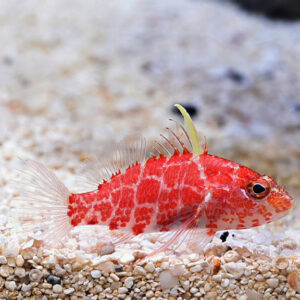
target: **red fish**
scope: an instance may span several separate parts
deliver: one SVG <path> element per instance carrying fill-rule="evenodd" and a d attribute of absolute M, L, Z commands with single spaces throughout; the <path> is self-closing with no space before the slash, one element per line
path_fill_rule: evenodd
<path fill-rule="evenodd" d="M 118 159 L 109 166 L 103 166 L 105 170 L 113 169 L 104 181 L 94 175 L 91 179 L 97 179 L 97 186 L 94 190 L 79 194 L 70 193 L 51 171 L 39 163 L 33 161 L 29 162 L 25 184 L 28 191 L 20 202 L 22 218 L 27 216 L 27 222 L 31 228 L 42 232 L 46 244 L 51 245 L 60 240 L 74 227 L 82 225 L 107 225 L 111 231 L 121 231 L 127 233 L 123 240 L 148 232 L 170 232 L 170 238 L 156 253 L 185 240 L 188 244 L 207 245 L 217 230 L 242 229 L 255 227 L 272 221 L 287 214 L 293 205 L 293 198 L 269 176 L 262 175 L 246 167 L 225 159 L 208 154 L 207 150 L 201 146 L 198 135 L 190 117 L 182 106 L 176 105 L 185 118 L 185 127 L 181 126 L 181 134 L 176 134 L 170 130 L 172 138 L 164 138 L 164 143 L 157 143 L 156 154 L 146 158 L 146 144 L 142 141 L 135 149 L 129 148 L 125 151 L 119 153 Z"/>

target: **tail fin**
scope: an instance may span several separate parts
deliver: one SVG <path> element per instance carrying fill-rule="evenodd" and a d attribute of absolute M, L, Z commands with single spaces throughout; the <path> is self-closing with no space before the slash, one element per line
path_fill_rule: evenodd
<path fill-rule="evenodd" d="M 15 202 L 15 208 L 13 212 L 18 218 L 24 230 L 43 240 L 45 245 L 52 246 L 56 244 L 66 236 L 72 228 L 67 214 L 68 210 L 68 198 L 70 193 L 60 180 L 55 175 L 55 174 L 42 164 L 34 161 L 28 161 L 24 170 L 21 171 L 19 183 L 19 197 Z"/>

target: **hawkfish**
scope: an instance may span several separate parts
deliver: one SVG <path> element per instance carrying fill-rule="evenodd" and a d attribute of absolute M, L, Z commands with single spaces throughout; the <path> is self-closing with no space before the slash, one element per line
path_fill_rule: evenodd
<path fill-rule="evenodd" d="M 170 137 L 162 135 L 160 142 L 156 143 L 151 154 L 147 153 L 147 144 L 144 139 L 134 145 L 118 151 L 117 158 L 106 164 L 91 166 L 89 179 L 95 188 L 82 193 L 71 193 L 52 171 L 39 162 L 29 161 L 24 172 L 21 196 L 18 203 L 22 221 L 31 231 L 40 232 L 45 245 L 52 246 L 63 240 L 74 227 L 85 225 L 106 225 L 111 233 L 121 232 L 121 238 L 116 239 L 115 243 L 123 243 L 136 236 L 154 232 L 169 233 L 161 246 L 151 254 L 156 254 L 169 248 L 174 249 L 185 241 L 187 247 L 196 246 L 201 249 L 209 243 L 217 231 L 235 229 L 247 229 L 271 222 L 286 215 L 293 206 L 294 200 L 285 189 L 269 176 L 260 174 L 249 168 L 232 161 L 208 153 L 206 143 L 202 143 L 190 116 L 182 105 L 176 104 L 184 119 L 184 125 L 180 124 L 178 133 L 168 128 Z"/>

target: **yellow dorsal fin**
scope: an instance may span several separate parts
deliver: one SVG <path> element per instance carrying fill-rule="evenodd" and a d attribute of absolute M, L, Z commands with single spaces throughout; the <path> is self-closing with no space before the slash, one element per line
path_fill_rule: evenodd
<path fill-rule="evenodd" d="M 177 107 L 181 113 L 184 118 L 184 120 L 185 128 L 189 136 L 192 146 L 193 151 L 192 151 L 194 155 L 199 155 L 203 153 L 204 151 L 201 145 L 199 137 L 195 127 L 192 120 L 190 116 L 184 107 L 179 104 L 175 104 L 175 107 Z"/>

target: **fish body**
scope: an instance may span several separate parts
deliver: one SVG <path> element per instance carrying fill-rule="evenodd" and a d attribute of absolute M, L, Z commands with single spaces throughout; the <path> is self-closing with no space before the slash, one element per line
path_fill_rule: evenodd
<path fill-rule="evenodd" d="M 293 198 L 269 176 L 262 175 L 246 167 L 220 157 L 210 155 L 201 145 L 195 128 L 189 116 L 181 106 L 177 105 L 185 120 L 185 128 L 182 127 L 184 139 L 171 131 L 175 140 L 165 138 L 166 144 L 159 144 L 161 148 L 156 155 L 149 157 L 140 155 L 138 160 L 126 152 L 121 155 L 121 160 L 128 162 L 126 167 L 115 168 L 110 177 L 102 181 L 95 190 L 78 194 L 70 193 L 51 171 L 39 163 L 32 162 L 27 175 L 27 179 L 24 183 L 31 188 L 27 198 L 23 198 L 21 210 L 21 216 L 27 208 L 30 216 L 36 216 L 35 222 L 29 219 L 29 225 L 38 224 L 31 227 L 42 232 L 46 244 L 51 244 L 55 241 L 61 240 L 72 228 L 82 225 L 107 225 L 111 231 L 119 231 L 126 232 L 128 237 L 150 232 L 168 232 L 172 233 L 168 242 L 154 253 L 164 250 L 179 241 L 185 239 L 204 246 L 218 230 L 251 228 L 270 222 L 286 214 L 293 205 Z M 142 147 L 137 149 L 137 153 L 146 152 Z"/>
<path fill-rule="evenodd" d="M 113 176 L 110 181 L 100 184 L 96 191 L 79 194 L 72 194 L 69 198 L 68 213 L 72 226 L 97 224 L 106 225 L 112 230 L 124 229 L 136 235 L 147 232 L 168 231 L 177 229 L 189 218 L 194 218 L 195 222 L 191 226 L 209 229 L 209 234 L 214 234 L 217 230 L 232 229 L 243 229 L 257 226 L 270 222 L 276 213 L 285 212 L 292 203 L 273 201 L 274 196 L 269 197 L 267 201 L 258 200 L 250 195 L 247 189 L 249 183 L 253 183 L 257 180 L 263 180 L 264 184 L 272 189 L 279 188 L 273 179 L 267 176 L 263 176 L 248 168 L 228 160 L 205 153 L 195 157 L 191 153 L 177 154 L 169 158 L 163 156 L 151 158 L 143 163 L 139 163 L 126 169 L 124 173 Z"/>

